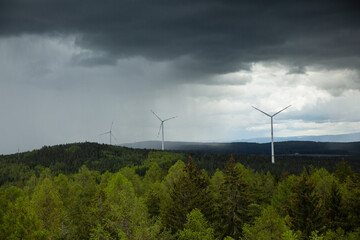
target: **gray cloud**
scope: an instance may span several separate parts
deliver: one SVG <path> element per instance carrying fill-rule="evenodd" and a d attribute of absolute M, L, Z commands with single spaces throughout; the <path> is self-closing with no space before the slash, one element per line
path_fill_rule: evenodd
<path fill-rule="evenodd" d="M 268 135 L 268 127 L 256 131 L 251 129 L 269 122 L 252 109 L 253 105 L 272 111 L 287 103 L 294 105 L 290 110 L 278 117 L 277 121 L 284 131 L 294 122 L 292 135 L 302 129 L 316 128 L 321 123 L 325 132 L 334 128 L 344 132 L 359 131 L 358 107 L 353 102 L 359 102 L 360 36 L 358 9 L 354 1 L 312 1 L 308 3 L 289 1 L 159 1 L 133 1 L 3 0 L 0 5 L 0 109 L 5 113 L 0 119 L 0 153 L 17 151 L 17 145 L 22 150 L 28 150 L 45 145 L 79 141 L 93 141 L 108 142 L 107 136 L 98 136 L 100 132 L 105 132 L 114 119 L 114 133 L 120 142 L 126 142 L 155 139 L 160 122 L 149 112 L 151 108 L 163 117 L 180 116 L 166 126 L 166 140 L 198 141 L 222 139 L 231 140 Z"/>
<path fill-rule="evenodd" d="M 150 60 L 162 61 L 167 60 L 176 61 L 181 73 L 215 74 L 226 73 L 248 68 L 250 63 L 261 61 L 277 61 L 297 66 L 300 70 L 309 65 L 315 65 L 330 67 L 360 68 L 360 45 L 358 41 L 360 35 L 358 7 L 357 1 L 313 1 L 309 2 L 275 1 L 168 1 L 161 0 L 155 1 L 56 1 L 34 0 L 29 1 L 7 0 L 2 1 L 0 20 L 0 35 L 5 36 L 26 34 L 65 35 L 73 35 L 77 37 L 76 44 L 84 48 L 97 52 L 101 52 L 101 56 L 88 58 L 83 56 L 77 56 L 76 62 L 90 66 L 98 64 L 114 64 L 116 59 L 140 56 Z"/>

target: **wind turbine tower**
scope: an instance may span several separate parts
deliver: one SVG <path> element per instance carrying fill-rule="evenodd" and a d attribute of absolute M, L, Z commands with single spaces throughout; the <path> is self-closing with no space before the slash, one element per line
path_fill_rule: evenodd
<path fill-rule="evenodd" d="M 273 129 L 273 117 L 277 115 L 278 114 L 291 106 L 292 105 L 290 105 L 286 107 L 272 115 L 269 114 L 253 106 L 252 107 L 257 110 L 269 117 L 271 118 L 271 155 L 272 163 L 275 163 L 274 150 L 274 146 Z"/>
<path fill-rule="evenodd" d="M 158 116 L 155 112 L 151 111 L 160 121 L 161 122 L 159 130 L 158 135 L 160 134 L 160 130 L 162 130 L 162 150 L 164 150 L 164 122 L 175 118 L 178 116 L 176 116 L 163 120 Z"/>
<path fill-rule="evenodd" d="M 112 143 L 112 138 L 113 136 L 116 141 L 117 141 L 116 137 L 113 135 L 112 130 L 113 125 L 114 121 L 112 121 L 111 126 L 109 131 L 101 134 L 99 136 L 107 134 L 109 134 L 110 142 L 110 146 Z"/>

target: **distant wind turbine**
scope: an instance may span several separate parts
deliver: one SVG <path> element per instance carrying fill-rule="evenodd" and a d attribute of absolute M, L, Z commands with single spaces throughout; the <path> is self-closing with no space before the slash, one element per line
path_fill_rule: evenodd
<path fill-rule="evenodd" d="M 112 143 L 112 137 L 117 141 L 116 137 L 113 135 L 112 130 L 113 125 L 114 121 L 114 119 L 111 124 L 110 130 L 107 132 L 100 134 L 99 135 L 99 136 L 107 134 L 109 134 L 110 142 L 110 146 Z"/>
<path fill-rule="evenodd" d="M 162 150 L 164 150 L 164 122 L 175 118 L 178 116 L 176 116 L 163 120 L 154 112 L 151 109 L 151 111 L 161 122 L 160 127 L 158 132 L 158 136 L 160 134 L 160 130 L 162 130 Z"/>
<path fill-rule="evenodd" d="M 277 115 L 278 114 L 291 106 L 292 105 L 290 105 L 286 107 L 272 115 L 269 114 L 253 106 L 252 107 L 257 110 L 269 117 L 271 118 L 271 149 L 272 163 L 275 163 L 274 152 L 274 146 L 273 129 L 273 117 Z"/>

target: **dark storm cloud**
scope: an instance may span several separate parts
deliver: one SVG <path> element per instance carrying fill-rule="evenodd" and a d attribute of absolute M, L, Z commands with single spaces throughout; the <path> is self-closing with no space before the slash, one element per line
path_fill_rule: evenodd
<path fill-rule="evenodd" d="M 0 33 L 2 37 L 25 34 L 58 35 L 73 35 L 77 37 L 76 43 L 83 48 L 102 53 L 86 56 L 75 56 L 75 61 L 85 65 L 114 64 L 118 58 L 142 57 L 152 60 L 166 61 L 171 60 L 178 64 L 180 71 L 204 74 L 225 73 L 248 68 L 252 62 L 263 61 L 276 61 L 295 66 L 289 73 L 303 73 L 306 66 L 317 65 L 329 68 L 360 68 L 360 27 L 359 5 L 354 1 L 260 1 L 150 1 L 146 0 L 142 1 L 81 1 L 65 0 L 59 1 L 37 0 L 4 0 L 0 7 Z"/>

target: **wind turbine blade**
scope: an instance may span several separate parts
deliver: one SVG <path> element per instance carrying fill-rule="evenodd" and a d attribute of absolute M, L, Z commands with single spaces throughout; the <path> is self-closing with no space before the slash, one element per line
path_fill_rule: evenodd
<path fill-rule="evenodd" d="M 111 133 L 112 137 L 114 138 L 117 143 L 119 142 L 115 136 L 115 135 Z"/>
<path fill-rule="evenodd" d="M 99 136 L 111 133 L 109 132 L 104 132 L 106 133 L 99 134 Z"/>
<path fill-rule="evenodd" d="M 110 133 L 111 131 L 113 126 L 114 120 L 112 120 L 111 126 L 110 129 Z"/>
<path fill-rule="evenodd" d="M 276 113 L 272 115 L 272 117 L 276 115 L 290 107 L 292 105 L 290 105 L 286 107 Z"/>
<path fill-rule="evenodd" d="M 268 116 L 271 117 L 272 117 L 272 116 L 257 108 L 253 106 L 252 105 L 253 108 Z"/>
<path fill-rule="evenodd" d="M 176 118 L 178 117 L 176 116 L 163 120 L 163 122 Z"/>
<path fill-rule="evenodd" d="M 151 110 L 152 113 L 161 121 L 163 121 L 156 113 Z"/>
<path fill-rule="evenodd" d="M 160 127 L 158 133 L 158 138 L 162 127 L 162 124 L 160 124 Z"/>

